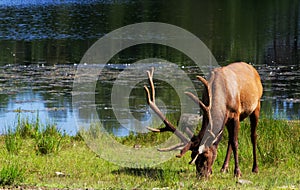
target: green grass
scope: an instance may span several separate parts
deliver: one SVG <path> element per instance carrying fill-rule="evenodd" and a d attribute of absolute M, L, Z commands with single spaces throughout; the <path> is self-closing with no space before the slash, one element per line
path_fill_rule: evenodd
<path fill-rule="evenodd" d="M 14 154 L 18 154 L 23 140 L 29 139 L 33 139 L 35 143 L 34 146 L 37 154 L 41 154 L 44 155 L 57 152 L 60 148 L 60 144 L 62 139 L 64 135 L 58 130 L 55 124 L 47 123 L 45 127 L 41 124 L 37 114 L 37 119 L 31 122 L 26 118 L 21 118 L 21 116 L 19 113 L 16 127 L 9 127 L 4 138 L 6 150 L 10 153 Z"/>
<path fill-rule="evenodd" d="M 39 130 L 41 131 L 35 136 L 36 150 L 36 151 L 38 154 L 47 155 L 45 154 L 55 153 L 59 151 L 61 147 L 61 141 L 63 137 L 63 136 L 60 132 L 56 127 L 56 126 L 52 124 L 53 125 L 48 124 L 45 128 Z"/>
<path fill-rule="evenodd" d="M 17 185 L 24 181 L 24 177 L 22 169 L 20 169 L 20 167 L 15 164 L 9 163 L 9 164 L 4 166 L 0 171 L 0 185 L 6 186 L 13 185 Z"/>
<path fill-rule="evenodd" d="M 8 153 L 13 154 L 18 154 L 20 150 L 22 143 L 21 137 L 17 134 L 11 131 L 13 130 L 9 129 L 7 132 L 7 133 L 4 137 L 5 147 L 8 152 Z"/>
<path fill-rule="evenodd" d="M 41 187 L 49 189 L 56 188 L 75 188 L 118 189 L 122 188 L 131 189 L 150 189 L 154 188 L 185 189 L 276 189 L 284 188 L 287 189 L 293 189 L 300 188 L 300 131 L 299 122 L 292 123 L 284 120 L 275 120 L 268 118 L 261 118 L 258 130 L 258 148 L 259 174 L 252 174 L 251 170 L 252 164 L 252 153 L 249 122 L 242 122 L 241 130 L 239 134 L 239 149 L 240 167 L 243 174 L 242 179 L 249 180 L 253 184 L 238 184 L 236 179 L 233 176 L 233 159 L 231 159 L 229 172 L 224 174 L 219 172 L 225 156 L 227 141 L 227 132 L 224 132 L 224 136 L 218 148 L 218 156 L 213 168 L 213 174 L 209 180 L 196 179 L 195 165 L 187 165 L 190 160 L 190 155 L 188 152 L 182 159 L 174 158 L 178 151 L 173 152 L 175 156 L 168 161 L 154 167 L 137 169 L 131 168 L 121 167 L 100 158 L 90 150 L 80 136 L 72 137 L 61 134 L 53 125 L 49 125 L 44 128 L 39 126 L 39 130 L 35 131 L 31 129 L 37 126 L 36 120 L 28 124 L 32 127 L 27 126 L 30 132 L 21 139 L 17 153 L 10 153 L 6 147 L 6 139 L 8 135 L 0 136 L 0 186 L 11 187 L 18 185 L 26 187 Z M 159 134 L 149 133 L 145 134 L 131 135 L 127 137 L 114 137 L 117 141 L 130 147 L 136 144 L 146 147 L 152 146 L 162 141 L 170 136 L 170 134 Z M 54 152 L 43 154 L 37 152 L 37 137 L 44 133 L 56 139 L 60 146 Z M 59 175 L 55 172 L 60 172 L 63 174 Z"/>

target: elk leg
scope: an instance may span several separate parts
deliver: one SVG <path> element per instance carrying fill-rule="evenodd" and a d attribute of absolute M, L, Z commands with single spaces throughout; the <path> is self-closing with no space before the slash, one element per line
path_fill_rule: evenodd
<path fill-rule="evenodd" d="M 227 151 L 225 159 L 223 165 L 221 169 L 221 173 L 222 172 L 224 173 L 228 171 L 229 161 L 230 161 L 230 157 L 232 150 L 231 143 L 232 142 L 228 141 Z"/>
<path fill-rule="evenodd" d="M 257 136 L 256 131 L 258 123 L 260 108 L 260 101 L 257 107 L 254 112 L 250 115 L 251 131 L 251 140 L 253 148 L 253 163 L 252 172 L 257 173 L 258 173 L 257 158 L 256 152 L 257 140 Z"/>
<path fill-rule="evenodd" d="M 238 152 L 238 134 L 240 126 L 239 117 L 240 116 L 236 116 L 233 120 L 232 122 L 233 122 L 231 126 L 229 126 L 229 139 L 232 149 L 234 155 L 235 165 L 234 173 L 235 177 L 240 177 L 242 175 L 240 169 L 239 169 Z"/>

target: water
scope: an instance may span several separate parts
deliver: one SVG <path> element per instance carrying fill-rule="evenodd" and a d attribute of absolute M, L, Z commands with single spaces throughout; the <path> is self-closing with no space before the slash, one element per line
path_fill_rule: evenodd
<path fill-rule="evenodd" d="M 264 93 L 262 105 L 263 112 L 276 118 L 291 119 L 300 119 L 299 30 L 300 24 L 299 1 L 287 1 L 241 2 L 237 1 L 223 2 L 216 1 L 192 3 L 188 2 L 132 1 L 102 1 L 92 0 L 88 1 L 78 0 L 54 1 L 50 0 L 34 1 L 0 1 L 0 102 L 1 134 L 9 126 L 14 124 L 19 113 L 25 117 L 34 117 L 39 116 L 43 121 L 56 123 L 62 129 L 73 135 L 77 131 L 74 117 L 85 119 L 89 117 L 83 113 L 74 113 L 71 96 L 73 79 L 77 65 L 88 48 L 98 39 L 109 32 L 120 27 L 130 24 L 149 21 L 170 23 L 183 28 L 198 36 L 208 47 L 212 52 L 220 65 L 225 65 L 231 62 L 240 60 L 252 63 L 259 70 L 264 86 Z M 201 73 L 187 56 L 171 48 L 152 44 L 146 44 L 129 48 L 119 53 L 110 61 L 110 65 L 103 75 L 104 79 L 97 85 L 96 100 L 97 111 L 108 130 L 116 135 L 128 135 L 128 130 L 121 127 L 115 118 L 110 103 L 110 91 L 117 74 L 133 62 L 143 59 L 152 57 L 161 58 L 177 64 L 193 79 L 195 75 Z M 148 117 L 147 109 L 143 87 L 143 82 L 134 87 L 129 99 L 131 112 L 138 118 Z M 180 111 L 178 98 L 172 96 L 172 88 L 164 83 L 158 83 L 157 87 L 164 90 L 161 95 L 164 100 L 167 112 L 178 118 Z"/>

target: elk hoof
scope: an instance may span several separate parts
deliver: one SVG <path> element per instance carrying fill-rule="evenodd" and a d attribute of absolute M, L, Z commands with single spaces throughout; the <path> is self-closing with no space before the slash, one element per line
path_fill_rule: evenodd
<path fill-rule="evenodd" d="M 255 166 L 252 170 L 253 173 L 258 173 L 258 168 L 256 167 Z"/>
<path fill-rule="evenodd" d="M 222 167 L 220 171 L 222 173 L 227 173 L 228 171 L 228 167 Z"/>
<path fill-rule="evenodd" d="M 242 176 L 242 174 L 240 170 L 241 169 L 235 169 L 234 174 L 234 176 L 238 178 Z"/>

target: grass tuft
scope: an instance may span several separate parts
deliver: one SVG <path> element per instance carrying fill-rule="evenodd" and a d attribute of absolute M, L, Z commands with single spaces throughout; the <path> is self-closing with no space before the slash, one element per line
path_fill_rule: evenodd
<path fill-rule="evenodd" d="M 5 147 L 7 151 L 11 154 L 18 154 L 21 148 L 22 144 L 22 140 L 20 136 L 12 131 L 10 128 L 4 138 L 5 143 Z"/>
<path fill-rule="evenodd" d="M 22 118 L 20 113 L 18 116 L 17 126 L 14 128 L 16 128 L 15 133 L 19 135 L 20 137 L 25 138 L 34 138 L 38 135 L 41 125 L 39 120 L 38 115 L 36 120 L 32 122 L 30 122 L 28 118 Z"/>
<path fill-rule="evenodd" d="M 291 125 L 288 121 L 284 120 L 278 120 L 262 118 L 260 121 L 259 125 L 258 134 L 259 132 L 258 141 L 259 141 L 258 146 L 259 153 L 263 164 L 275 164 L 279 162 L 286 161 L 290 159 L 289 157 L 293 155 L 300 155 L 299 141 L 299 136 L 300 130 L 299 126 Z"/>
<path fill-rule="evenodd" d="M 15 126 L 15 130 L 9 129 L 6 134 L 4 138 L 5 138 L 5 147 L 9 153 L 18 154 L 19 151 L 22 145 L 22 139 L 24 140 L 29 139 L 33 139 L 35 143 L 35 149 L 37 154 L 45 155 L 47 154 L 54 153 L 58 152 L 61 148 L 61 141 L 64 135 L 58 130 L 55 124 L 48 123 L 44 128 L 40 121 L 37 114 L 36 120 L 30 122 L 28 118 L 22 118 L 19 113 L 17 125 Z"/>
<path fill-rule="evenodd" d="M 16 165 L 7 165 L 2 168 L 0 172 L 0 185 L 4 186 L 11 185 L 16 185 L 22 182 L 23 182 L 24 178 L 24 173 L 22 169 L 21 169 Z"/>
<path fill-rule="evenodd" d="M 56 125 L 52 125 L 48 124 L 45 128 L 38 133 L 35 138 L 36 146 L 36 150 L 37 154 L 41 154 L 44 155 L 52 153 L 55 153 L 59 151 L 61 147 L 61 141 L 63 136 L 57 128 Z"/>

